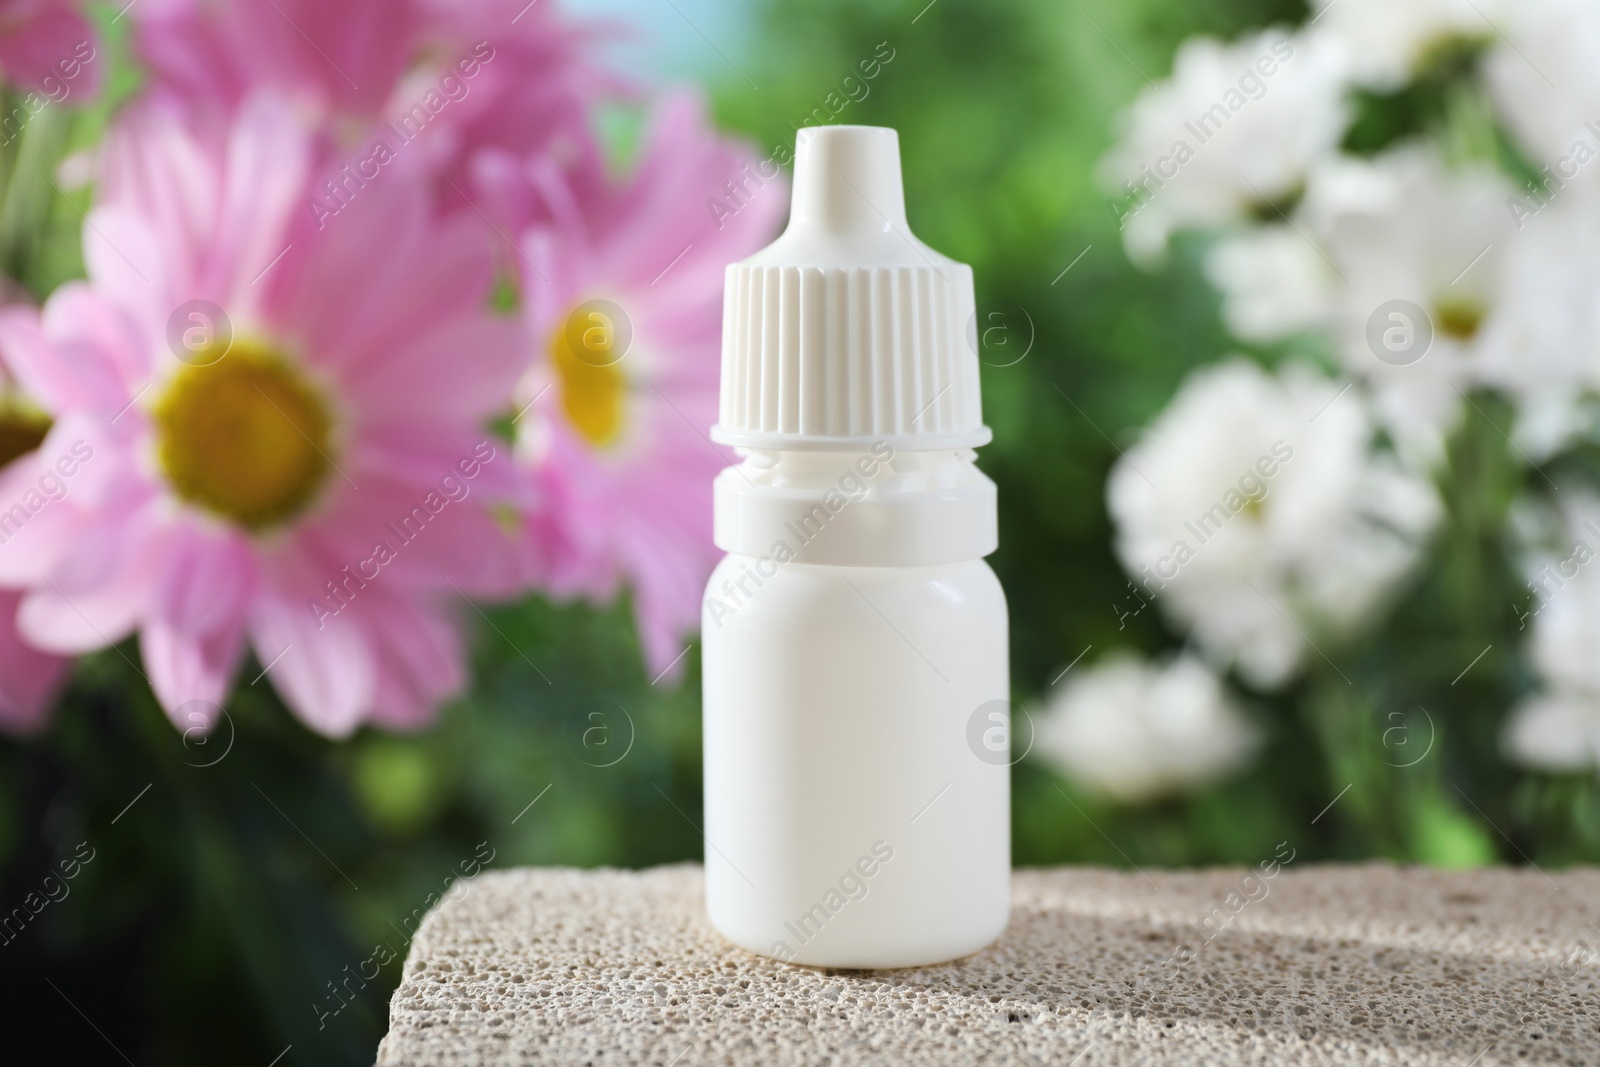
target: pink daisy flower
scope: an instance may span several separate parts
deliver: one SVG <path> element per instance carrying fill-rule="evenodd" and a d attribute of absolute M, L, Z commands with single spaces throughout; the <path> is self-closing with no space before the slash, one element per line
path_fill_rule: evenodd
<path fill-rule="evenodd" d="M 494 174 L 493 199 L 509 215 L 542 219 L 524 228 L 518 261 L 525 316 L 536 359 L 519 388 L 520 406 L 533 405 L 517 420 L 518 448 L 540 501 L 528 522 L 529 545 L 541 558 L 540 581 L 553 595 L 609 600 L 625 581 L 630 587 L 647 662 L 653 674 L 677 669 L 683 637 L 697 627 L 704 584 L 720 554 L 711 540 L 711 479 L 734 458 L 706 437 L 717 409 L 724 268 L 769 241 L 788 201 L 777 171 L 736 213 L 718 218 L 709 202 L 726 198 L 724 182 L 742 182 L 759 168 L 753 153 L 711 130 L 697 98 L 678 94 L 656 107 L 635 173 L 625 183 L 611 181 L 594 155 L 563 171 L 540 159 Z"/>
<path fill-rule="evenodd" d="M 102 65 L 95 32 L 79 10 L 81 5 L 73 0 L 0 0 L 0 67 L 8 81 L 38 91 L 57 103 L 75 96 L 92 96 L 100 85 Z"/>
<path fill-rule="evenodd" d="M 164 108 L 144 108 L 128 117 L 139 129 L 122 140 L 116 198 L 91 212 L 84 233 L 90 281 L 58 289 L 42 310 L 0 313 L 0 340 L 24 386 L 56 419 L 40 457 L 83 443 L 92 450 L 69 497 L 38 514 L 0 557 L 0 583 L 29 583 L 17 617 L 25 640 L 61 654 L 103 648 L 138 630 L 144 669 L 159 699 L 181 726 L 221 703 L 248 643 L 295 714 L 318 732 L 343 737 L 365 720 L 392 727 L 420 726 L 464 681 L 459 633 L 442 606 L 456 593 L 495 596 L 515 592 L 526 565 L 489 505 L 518 491 L 505 450 L 482 432 L 483 420 L 501 409 L 521 366 L 516 324 L 486 313 L 493 258 L 479 226 L 435 219 L 423 183 L 401 166 L 372 184 L 334 224 L 318 231 L 308 210 L 311 144 L 280 99 L 247 99 L 224 137 L 198 137 Z"/>

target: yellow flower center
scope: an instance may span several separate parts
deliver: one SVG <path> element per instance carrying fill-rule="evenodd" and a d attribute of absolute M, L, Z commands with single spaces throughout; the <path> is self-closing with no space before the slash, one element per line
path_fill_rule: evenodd
<path fill-rule="evenodd" d="M 621 435 L 625 421 L 628 378 L 618 364 L 625 353 L 628 336 L 626 323 L 618 324 L 614 307 L 593 301 L 574 310 L 551 339 L 551 354 L 564 414 L 570 423 L 589 443 L 599 448 L 613 444 Z"/>
<path fill-rule="evenodd" d="M 49 417 L 18 398 L 0 391 L 0 469 L 14 460 L 36 449 L 42 443 L 52 424 Z"/>
<path fill-rule="evenodd" d="M 1435 303 L 1434 315 L 1440 331 L 1446 336 L 1459 341 L 1469 340 L 1475 336 L 1486 314 L 1485 308 L 1478 302 L 1468 297 L 1446 297 Z"/>
<path fill-rule="evenodd" d="M 293 364 L 271 349 L 246 340 L 235 340 L 222 359 L 185 364 L 173 377 L 154 409 L 160 463 L 178 497 L 255 531 L 295 517 L 311 502 L 329 474 L 332 421 L 322 397 Z"/>

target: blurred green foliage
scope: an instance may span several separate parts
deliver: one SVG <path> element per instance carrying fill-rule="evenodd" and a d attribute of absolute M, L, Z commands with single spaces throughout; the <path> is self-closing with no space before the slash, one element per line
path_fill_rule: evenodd
<path fill-rule="evenodd" d="M 340 745 L 309 735 L 248 667 L 220 727 L 205 739 L 175 731 L 151 698 L 131 646 L 87 659 L 47 735 L 0 747 L 0 887 L 10 908 L 81 841 L 97 850 L 61 901 L 0 950 L 0 996 L 83 1057 L 110 1058 L 105 1043 L 82 1025 L 81 1009 L 135 1062 L 236 1062 L 331 1063 L 370 1062 L 415 921 L 460 873 L 523 864 L 646 865 L 701 857 L 697 650 L 674 683 L 645 677 L 626 602 L 603 610 L 530 601 L 476 617 L 475 688 L 428 733 L 407 738 L 367 731 Z M 1125 260 L 1110 203 L 1093 178 L 1117 109 L 1169 68 L 1176 44 L 1194 32 L 1229 37 L 1250 26 L 1303 19 L 1303 5 L 1275 0 L 951 0 L 771 2 L 765 6 L 753 90 L 731 70 L 712 73 L 718 118 L 772 152 L 882 44 L 894 53 L 837 119 L 901 130 L 912 224 L 922 238 L 977 271 L 986 415 L 996 434 L 980 461 L 1000 487 L 1003 547 L 992 560 L 1011 598 L 1014 694 L 1029 707 L 1084 649 L 1087 663 L 1117 646 L 1157 652 L 1178 642 L 1151 611 L 1121 630 L 1113 608 L 1127 581 L 1112 555 L 1103 486 L 1120 444 L 1163 407 L 1186 372 L 1233 349 L 1199 269 L 1200 243 L 1181 240 L 1164 270 L 1143 274 Z M 1252 771 L 1198 795 L 1136 810 L 1111 807 L 1026 760 L 1014 769 L 1014 858 L 1020 864 L 1253 864 L 1287 839 L 1302 860 L 1378 857 L 1448 865 L 1600 859 L 1600 803 L 1594 781 L 1522 777 L 1498 759 L 1494 735 L 1506 707 L 1525 686 L 1515 608 L 1526 599 L 1501 542 L 1509 501 L 1529 483 L 1498 430 L 1510 416 L 1483 397 L 1450 446 L 1446 532 L 1384 625 L 1335 652 L 1339 664 L 1254 707 L 1269 743 Z M 1425 99 L 1367 102 L 1358 133 L 1369 151 L 1421 124 L 1451 120 L 1447 86 Z M 79 270 L 70 240 L 33 249 L 6 241 L 9 198 L 0 214 L 0 257 L 39 293 Z M 75 231 L 84 199 L 59 191 L 18 206 Z M 68 131 L 36 124 L 37 136 L 89 144 L 93 115 Z M 1320 352 L 1290 347 L 1248 353 L 1265 361 Z"/>

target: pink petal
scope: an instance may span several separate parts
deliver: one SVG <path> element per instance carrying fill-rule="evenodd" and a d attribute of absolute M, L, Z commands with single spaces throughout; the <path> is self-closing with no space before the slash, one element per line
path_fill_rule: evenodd
<path fill-rule="evenodd" d="M 154 590 L 153 618 L 171 627 L 176 633 L 197 637 L 236 627 L 239 620 L 244 616 L 257 585 L 256 567 L 247 543 L 238 535 L 192 522 L 175 531 L 167 549 L 165 564 Z"/>
<path fill-rule="evenodd" d="M 78 525 L 71 506 L 45 496 L 45 488 L 59 483 L 47 478 L 49 464 L 41 449 L 16 459 L 0 471 L 0 582 L 10 585 L 25 586 L 34 582 L 43 574 L 51 573 L 71 544 L 70 535 Z"/>
<path fill-rule="evenodd" d="M 371 641 L 355 618 L 341 611 L 338 616 L 319 619 L 306 600 L 295 601 L 276 595 L 260 598 L 252 613 L 249 632 L 257 658 L 264 664 L 270 664 L 269 677 L 292 711 L 310 728 L 331 738 L 344 738 L 353 732 L 371 708 L 376 682 Z"/>
<path fill-rule="evenodd" d="M 418 605 L 394 598 L 373 616 L 371 627 L 377 653 L 378 683 L 373 722 L 395 729 L 418 729 L 431 724 L 441 703 L 462 690 L 467 683 L 461 637 L 454 624 Z"/>
<path fill-rule="evenodd" d="M 243 648 L 243 627 L 237 621 L 202 637 L 191 636 L 163 623 L 146 623 L 141 634 L 141 656 L 154 693 L 179 730 L 208 729 L 220 711 Z"/>
<path fill-rule="evenodd" d="M 72 655 L 108 647 L 128 636 L 146 616 L 152 599 L 153 575 L 157 574 L 167 533 L 156 506 L 147 505 L 134 510 L 114 509 L 80 519 L 69 540 L 69 550 L 61 555 L 51 573 L 34 576 L 38 584 L 24 597 L 18 617 L 20 631 L 29 642 L 44 650 Z"/>
<path fill-rule="evenodd" d="M 42 312 L 19 306 L 0 311 L 0 352 L 25 393 L 52 412 L 64 412 L 83 406 L 113 416 L 131 399 L 120 370 L 136 342 L 125 322 L 119 334 L 117 314 L 83 283 L 67 283 L 52 296 Z"/>
<path fill-rule="evenodd" d="M 137 431 L 142 415 L 130 408 L 118 421 L 121 425 L 111 424 L 104 417 L 79 410 L 61 414 L 36 452 L 42 464 L 52 470 L 65 486 L 65 493 L 74 511 L 93 511 L 149 494 L 149 481 L 140 470 L 134 452 L 138 440 Z"/>
<path fill-rule="evenodd" d="M 152 69 L 153 92 L 179 99 L 192 109 L 233 105 L 255 87 L 266 85 L 294 94 L 297 106 L 368 117 L 376 113 L 403 70 L 416 43 L 412 6 L 387 0 L 273 0 L 269 3 L 216 4 L 192 0 L 142 0 L 131 12 L 139 31 L 136 40 L 138 55 Z"/>
<path fill-rule="evenodd" d="M 137 626 L 145 600 L 145 584 L 125 575 L 123 581 L 69 597 L 49 586 L 27 593 L 18 614 L 18 628 L 28 642 L 44 650 L 64 654 L 76 654 L 99 650 L 116 644 L 131 634 Z"/>
<path fill-rule="evenodd" d="M 335 217 L 326 219 L 324 230 L 310 235 L 311 256 L 277 311 L 279 318 L 296 326 L 314 358 L 350 372 L 365 366 L 377 371 L 392 353 L 450 322 L 467 325 L 485 314 L 493 273 L 492 235 L 484 232 L 481 219 L 433 223 L 420 184 L 405 173 L 383 173 Z M 448 364 L 479 358 L 477 353 L 447 346 L 436 355 Z"/>
<path fill-rule="evenodd" d="M 265 285 L 276 285 L 275 263 L 290 245 L 288 219 L 304 209 L 310 161 L 308 138 L 293 116 L 287 101 L 271 94 L 255 94 L 245 102 L 233 128 L 228 145 L 222 198 L 206 255 L 208 274 L 199 281 L 198 292 L 216 290 L 227 294 L 226 307 L 241 319 L 253 313 Z"/>
<path fill-rule="evenodd" d="M 68 3 L 37 0 L 29 5 L 12 4 L 21 11 L 11 13 L 7 18 L 22 20 L 0 36 L 0 62 L 8 81 L 36 89 L 56 103 L 72 100 L 85 101 L 97 91 L 107 59 L 96 46 L 97 38 L 93 28 Z"/>
<path fill-rule="evenodd" d="M 163 318 L 177 302 L 196 297 L 225 301 L 226 294 L 198 292 L 200 269 L 218 212 L 225 128 L 208 126 L 204 140 L 191 129 L 182 110 L 160 102 L 137 102 L 121 113 L 108 131 L 101 152 L 100 206 L 90 215 L 96 231 L 108 238 L 96 250 L 106 255 L 89 260 L 90 277 L 99 288 L 119 280 L 116 296 L 129 309 L 147 301 L 158 318 Z M 137 264 L 138 272 L 129 270 L 129 260 Z"/>
<path fill-rule="evenodd" d="M 397 343 L 380 358 L 352 369 L 345 379 L 347 387 L 361 396 L 363 421 L 370 423 L 414 424 L 419 421 L 459 423 L 476 423 L 508 409 L 514 384 L 532 360 L 531 346 L 519 322 L 485 316 L 448 318 Z"/>
<path fill-rule="evenodd" d="M 368 473 L 360 474 L 361 491 L 343 494 L 309 528 L 332 562 L 324 580 L 361 582 L 360 575 L 378 575 L 371 581 L 437 590 L 452 588 L 465 594 L 493 597 L 511 596 L 525 587 L 528 568 L 521 539 L 484 508 L 491 498 L 475 482 L 456 475 L 453 462 L 443 461 L 435 469 L 441 472 L 435 482 L 407 484 Z M 457 499 L 452 499 L 442 482 L 449 477 Z M 343 577 L 346 566 L 356 579 Z"/>
<path fill-rule="evenodd" d="M 85 266 L 95 292 L 136 319 L 143 344 L 154 343 L 163 336 L 166 319 L 181 301 L 200 295 L 177 273 L 185 262 L 173 250 L 177 235 L 161 232 L 130 209 L 112 202 L 92 208 L 85 220 L 82 237 Z M 151 365 L 151 355 L 141 352 L 143 365 Z"/>
<path fill-rule="evenodd" d="M 16 735 L 36 733 L 47 721 L 49 712 L 71 666 L 71 660 L 43 653 L 23 641 L 15 629 L 15 618 L 21 594 L 0 590 L 0 731 Z"/>

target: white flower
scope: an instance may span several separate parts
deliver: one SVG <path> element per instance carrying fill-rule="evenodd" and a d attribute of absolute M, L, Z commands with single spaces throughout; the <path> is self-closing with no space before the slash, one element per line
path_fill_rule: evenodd
<path fill-rule="evenodd" d="M 1593 235 L 1600 232 L 1600 190 L 1573 187 L 1560 192 L 1543 208 L 1530 198 L 1522 200 L 1538 213 L 1520 217 L 1521 225 L 1511 242 L 1506 271 L 1508 284 L 1499 302 L 1501 310 L 1486 326 L 1480 354 L 1479 377 L 1515 397 L 1519 407 L 1515 441 L 1535 461 L 1554 452 L 1584 428 L 1588 420 L 1579 402 L 1580 393 L 1600 391 L 1600 248 Z"/>
<path fill-rule="evenodd" d="M 1600 118 L 1600 66 L 1594 59 L 1600 52 L 1600 7 L 1591 0 L 1516 0 L 1496 22 L 1504 34 L 1487 57 L 1485 69 L 1492 96 L 1519 141 L 1531 153 L 1535 167 L 1553 166 L 1581 139 L 1595 146 L 1598 136 L 1586 125 Z M 1587 167 L 1583 180 L 1594 185 L 1596 168 Z"/>
<path fill-rule="evenodd" d="M 1351 60 L 1351 77 L 1361 84 L 1381 89 L 1394 89 L 1406 83 L 1430 53 L 1453 39 L 1464 38 L 1486 40 L 1496 35 L 1490 19 L 1498 14 L 1501 5 L 1492 0 L 1312 0 L 1313 24 L 1345 41 Z"/>
<path fill-rule="evenodd" d="M 1548 686 L 1587 692 L 1600 698 L 1600 501 L 1580 491 L 1567 495 L 1560 518 L 1546 524 L 1541 544 L 1526 551 L 1524 568 L 1531 595 L 1531 620 L 1530 653 L 1537 674 Z"/>
<path fill-rule="evenodd" d="M 1319 237 L 1341 277 L 1336 325 L 1338 355 L 1348 372 L 1369 383 L 1380 419 L 1407 458 L 1417 463 L 1435 463 L 1442 455 L 1444 439 L 1460 413 L 1463 395 L 1473 387 L 1482 339 L 1490 333 L 1504 305 L 1508 282 L 1507 260 L 1517 232 L 1505 203 L 1514 190 L 1504 177 L 1483 163 L 1449 167 L 1432 148 L 1408 144 L 1369 162 L 1347 159 L 1316 169 L 1302 210 L 1308 229 Z"/>
<path fill-rule="evenodd" d="M 1038 722 L 1035 746 L 1037 754 L 1088 788 L 1124 802 L 1137 802 L 1198 787 L 1222 778 L 1245 766 L 1260 744 L 1257 732 L 1224 692 L 1220 679 L 1198 660 L 1186 654 L 1163 669 L 1126 654 L 1114 654 L 1072 676 Z"/>
<path fill-rule="evenodd" d="M 1108 483 L 1108 505 L 1116 527 L 1115 549 L 1137 586 L 1214 656 L 1232 662 L 1251 684 L 1270 689 L 1288 680 L 1303 663 L 1318 632 L 1338 637 L 1370 615 L 1418 557 L 1420 542 L 1438 519 L 1439 505 L 1429 483 L 1403 472 L 1392 457 L 1372 451 L 1372 422 L 1360 392 L 1297 365 L 1272 375 L 1253 364 L 1239 360 L 1195 370 L 1139 443 L 1115 466 Z"/>
<path fill-rule="evenodd" d="M 1538 769 L 1562 772 L 1600 767 L 1600 500 L 1588 495 L 1569 494 L 1558 517 L 1544 521 L 1542 531 L 1527 522 L 1543 543 L 1528 551 L 1525 568 L 1531 592 L 1529 656 L 1544 690 L 1521 703 L 1509 718 L 1501 741 L 1507 754 L 1514 762 Z"/>
<path fill-rule="evenodd" d="M 1267 225 L 1224 238 L 1211 249 L 1206 260 L 1206 276 L 1223 295 L 1223 320 L 1232 334 L 1245 341 L 1273 341 L 1323 324 L 1332 309 L 1337 277 L 1321 251 L 1289 225 Z"/>
<path fill-rule="evenodd" d="M 1230 45 L 1208 38 L 1192 38 L 1179 47 L 1171 79 L 1141 94 L 1122 118 L 1124 135 L 1102 162 L 1102 176 L 1119 196 L 1132 197 L 1122 221 L 1128 255 L 1146 264 L 1160 257 L 1172 232 L 1185 226 L 1209 226 L 1245 217 L 1252 209 L 1296 193 L 1312 160 L 1336 149 L 1348 123 L 1342 45 L 1328 36 L 1269 29 Z"/>
<path fill-rule="evenodd" d="M 1514 710 L 1502 736 L 1502 748 L 1513 762 L 1533 769 L 1559 773 L 1576 772 L 1600 767 L 1600 698 L 1590 694 L 1561 694 L 1530 698 Z"/>

